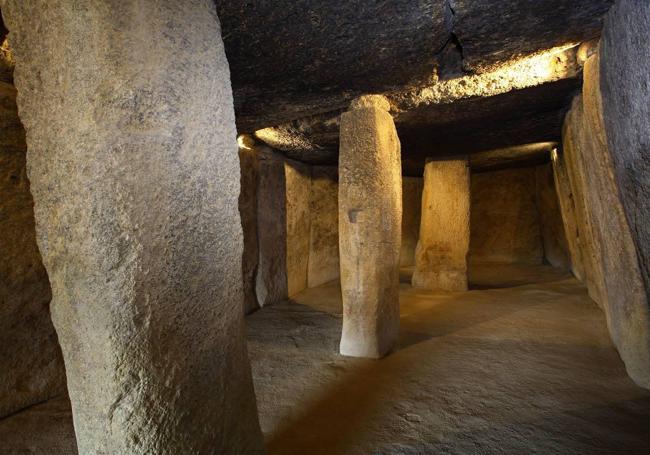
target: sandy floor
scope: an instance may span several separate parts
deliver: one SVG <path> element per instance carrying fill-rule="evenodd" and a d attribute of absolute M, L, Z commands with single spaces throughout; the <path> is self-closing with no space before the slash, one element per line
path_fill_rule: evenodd
<path fill-rule="evenodd" d="M 650 393 L 632 384 L 608 337 L 602 312 L 589 300 L 582 285 L 551 268 L 526 269 L 485 266 L 472 270 L 473 291 L 462 293 L 432 293 L 401 286 L 402 330 L 400 347 L 395 353 L 380 361 L 343 358 L 337 354 L 341 320 L 341 305 L 337 283 L 305 291 L 291 302 L 261 310 L 248 318 L 250 349 L 262 427 L 270 454 L 535 454 L 650 454 Z M 0 422 L 0 454 L 74 454 L 69 417 L 65 400 L 34 407 Z M 55 440 L 60 449 L 51 449 Z"/>

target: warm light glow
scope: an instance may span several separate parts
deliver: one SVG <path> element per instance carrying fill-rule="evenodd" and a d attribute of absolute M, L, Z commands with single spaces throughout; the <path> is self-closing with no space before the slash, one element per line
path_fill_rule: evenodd
<path fill-rule="evenodd" d="M 254 140 L 249 136 L 245 134 L 240 134 L 237 138 L 238 145 L 240 149 L 249 150 L 253 150 L 254 145 Z"/>
<path fill-rule="evenodd" d="M 577 61 L 576 56 L 578 44 L 571 44 L 565 46 L 554 48 L 508 62 L 499 66 L 488 72 L 460 77 L 454 79 L 438 81 L 434 84 L 399 97 L 405 102 L 406 106 L 402 106 L 402 111 L 422 105 L 447 104 L 466 98 L 493 96 L 515 90 L 522 89 L 577 76 L 581 69 Z"/>

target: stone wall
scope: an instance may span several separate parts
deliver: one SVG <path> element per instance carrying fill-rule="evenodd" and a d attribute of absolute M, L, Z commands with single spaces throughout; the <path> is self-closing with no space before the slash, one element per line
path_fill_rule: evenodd
<path fill-rule="evenodd" d="M 252 257 L 247 268 L 245 259 L 244 268 L 250 271 L 254 268 L 255 291 L 258 307 L 283 301 L 309 287 L 314 287 L 339 278 L 338 227 L 338 197 L 337 168 L 333 167 L 306 165 L 289 159 L 265 146 L 247 146 L 258 159 L 251 162 L 244 156 L 242 166 L 250 167 L 257 163 L 257 182 L 247 180 L 246 184 L 252 187 L 250 191 L 245 189 L 247 202 L 240 201 L 240 208 L 257 203 L 255 232 L 258 250 L 256 264 Z"/>
<path fill-rule="evenodd" d="M 582 255 L 582 250 L 580 246 L 580 240 L 577 222 L 575 197 L 572 190 L 565 161 L 562 157 L 562 147 L 552 153 L 552 165 L 555 185 L 565 233 L 570 258 L 571 270 L 575 277 L 580 280 L 584 280 L 584 269 Z"/>
<path fill-rule="evenodd" d="M 308 287 L 315 287 L 338 278 L 340 274 L 339 257 L 338 218 L 338 171 L 337 167 L 313 166 L 312 171 L 311 194 L 311 224 L 308 276 Z"/>
<path fill-rule="evenodd" d="M 66 388 L 63 362 L 57 338 L 50 316 L 49 308 L 51 297 L 50 285 L 36 242 L 33 202 L 26 170 L 26 155 L 25 132 L 18 117 L 15 88 L 4 76 L 0 84 L 0 185 L 0 395 L 0 418 L 26 407 L 64 393 Z"/>
<path fill-rule="evenodd" d="M 261 307 L 283 301 L 288 297 L 287 255 L 287 229 L 285 163 L 283 158 L 266 147 L 259 150 L 259 174 L 257 200 L 257 227 L 259 252 L 255 291 L 258 303 Z"/>
<path fill-rule="evenodd" d="M 650 25 L 650 2 L 643 0 L 618 0 L 606 17 L 600 49 L 600 69 L 602 76 L 600 82 L 602 93 L 605 125 L 607 130 L 607 142 L 610 150 L 614 174 L 619 187 L 623 207 L 638 256 L 646 293 L 650 300 L 650 41 L 647 36 Z"/>
<path fill-rule="evenodd" d="M 565 166 L 576 206 L 575 212 L 580 251 L 584 266 L 583 275 L 591 296 L 604 310 L 612 338 L 631 377 L 640 385 L 650 388 L 650 315 L 645 284 L 647 273 L 643 268 L 643 253 L 636 247 L 635 236 L 640 234 L 629 223 L 622 200 L 629 196 L 615 173 L 614 156 L 632 153 L 627 149 L 621 151 L 615 147 L 617 140 L 607 140 L 613 132 L 610 125 L 617 124 L 615 120 L 605 121 L 608 110 L 602 109 L 606 105 L 601 95 L 601 64 L 597 53 L 585 63 L 583 94 L 575 99 L 565 122 L 563 137 L 564 151 L 556 160 L 556 166 Z M 647 189 L 643 181 L 636 181 L 635 198 Z M 631 87 L 623 85 L 619 90 L 625 90 Z"/>
<path fill-rule="evenodd" d="M 535 167 L 529 167 L 481 173 L 473 173 L 471 177 L 471 211 L 470 224 L 471 228 L 469 261 L 475 263 L 495 262 L 502 263 L 540 264 L 543 260 L 543 245 L 536 199 Z"/>
<path fill-rule="evenodd" d="M 311 166 L 288 160 L 285 164 L 286 206 L 286 219 L 287 241 L 286 245 L 287 265 L 287 276 L 288 296 L 291 297 L 308 287 L 308 273 L 310 249 L 311 217 L 310 197 L 311 193 Z"/>
<path fill-rule="evenodd" d="M 402 177 L 403 189 L 402 196 L 403 206 L 402 229 L 402 238 L 400 254 L 400 266 L 411 266 L 415 264 L 415 252 L 419 237 L 422 203 L 423 181 L 423 177 Z"/>
<path fill-rule="evenodd" d="M 257 228 L 258 223 L 257 204 L 260 167 L 258 151 L 254 141 L 249 136 L 240 136 L 238 140 L 241 177 L 240 180 L 241 188 L 238 202 L 243 232 L 244 244 L 242 263 L 243 286 L 244 292 L 244 311 L 247 315 L 259 307 L 255 287 L 255 283 L 259 260 L 259 246 Z"/>
<path fill-rule="evenodd" d="M 545 260 L 554 267 L 568 270 L 571 266 L 570 255 L 557 193 L 555 185 L 555 179 L 551 163 L 543 165 L 537 166 L 536 171 L 536 185 L 537 205 L 539 213 Z"/>

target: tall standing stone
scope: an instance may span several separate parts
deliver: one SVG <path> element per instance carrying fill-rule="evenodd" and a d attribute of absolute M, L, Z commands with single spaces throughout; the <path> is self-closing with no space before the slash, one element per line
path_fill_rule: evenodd
<path fill-rule="evenodd" d="M 19 110 L 27 132 L 28 172 L 34 197 L 38 242 L 52 286 L 52 315 L 64 355 L 79 452 L 85 454 L 263 453 L 244 334 L 242 279 L 242 231 L 238 209 L 240 178 L 230 77 L 214 3 L 210 0 L 142 1 L 6 0 L 1 7 L 15 47 Z"/>
<path fill-rule="evenodd" d="M 339 168 L 339 239 L 343 309 L 343 325 L 340 353 L 347 356 L 378 358 L 390 352 L 397 344 L 399 328 L 399 267 L 401 236 L 402 194 L 400 145 L 387 100 L 380 96 L 367 96 L 353 101 L 350 110 L 341 116 Z"/>
<path fill-rule="evenodd" d="M 432 290 L 463 291 L 468 290 L 467 261 L 470 238 L 470 173 L 467 158 L 448 160 L 427 160 L 424 173 L 424 185 L 422 199 L 420 234 L 415 256 L 415 269 L 412 281 L 413 286 Z"/>
<path fill-rule="evenodd" d="M 650 302 L 650 41 L 647 34 L 650 29 L 650 2 L 643 0 L 618 0 L 612 7 L 606 17 L 600 49 L 599 65 L 602 76 L 599 84 L 602 94 L 604 119 L 615 178 L 620 188 L 620 195 L 625 214 L 629 224 L 642 272 L 648 302 Z"/>

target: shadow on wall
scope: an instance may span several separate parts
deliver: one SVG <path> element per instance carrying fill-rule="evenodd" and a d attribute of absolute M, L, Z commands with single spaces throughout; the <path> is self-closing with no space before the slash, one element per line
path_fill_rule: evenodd
<path fill-rule="evenodd" d="M 33 202 L 26 173 L 26 153 L 25 132 L 18 117 L 16 102 L 16 91 L 12 81 L 13 61 L 8 43 L 5 39 L 5 28 L 2 24 L 2 48 L 0 52 L 0 126 L 2 130 L 0 141 L 0 250 L 2 254 L 0 261 L 0 418 L 35 404 L 65 393 L 66 389 L 64 366 L 56 334 L 50 318 L 49 306 L 51 298 L 50 284 L 36 242 Z"/>

